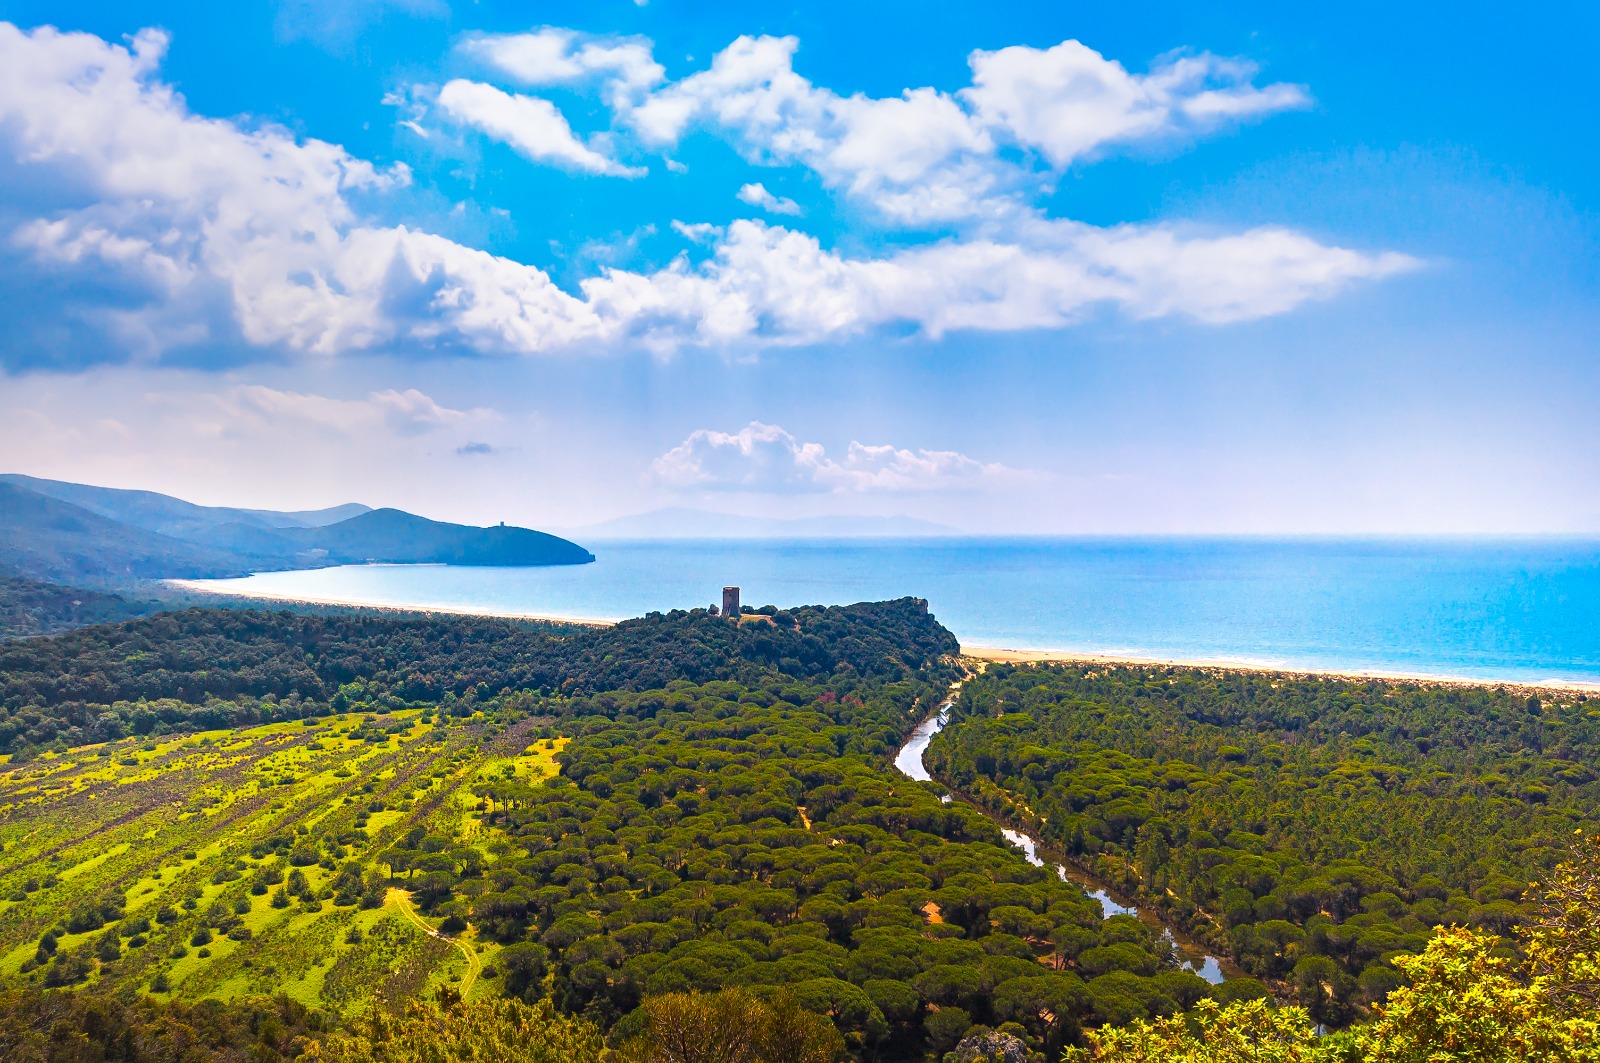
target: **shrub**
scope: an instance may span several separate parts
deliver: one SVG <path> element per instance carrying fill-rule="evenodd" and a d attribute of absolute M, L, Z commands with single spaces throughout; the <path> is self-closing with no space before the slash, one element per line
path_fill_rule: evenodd
<path fill-rule="evenodd" d="M 831 1063 L 845 1045 L 834 1023 L 799 1006 L 793 994 L 784 990 L 765 1001 L 743 988 L 732 988 L 713 993 L 673 993 L 647 999 L 643 1004 L 644 1032 L 629 1048 L 649 1060 L 664 1063 L 762 1063 L 779 1057 L 789 1063 Z"/>
<path fill-rule="evenodd" d="M 307 1063 L 392 1063 L 396 1061 L 426 1060 L 430 1063 L 600 1063 L 604 1050 L 599 1031 L 585 1020 L 561 1016 L 547 1000 L 531 1006 L 516 1000 L 503 999 L 466 1004 L 453 994 L 443 992 L 439 1005 L 412 1003 L 400 1018 L 388 1017 L 375 1008 L 347 1034 L 338 1034 L 320 1043 L 309 1044 L 302 1058 Z"/>

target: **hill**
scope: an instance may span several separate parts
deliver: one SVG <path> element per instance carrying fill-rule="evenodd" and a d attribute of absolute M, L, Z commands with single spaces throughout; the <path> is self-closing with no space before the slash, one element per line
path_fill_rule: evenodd
<path fill-rule="evenodd" d="M 543 532 L 502 525 L 483 528 L 439 522 L 394 509 L 370 511 L 324 527 L 284 530 L 279 533 L 309 551 L 325 552 L 327 561 L 360 563 L 366 561 L 496 566 L 531 566 L 592 563 L 594 556 L 573 542 Z"/>
<path fill-rule="evenodd" d="M 245 557 L 221 549 L 185 541 L 117 521 L 72 504 L 7 483 L 0 483 L 0 569 L 37 579 L 75 583 L 108 584 L 134 580 L 176 577 L 195 578 L 248 574 L 250 567 Z"/>
<path fill-rule="evenodd" d="M 594 556 L 575 543 L 542 532 L 506 526 L 481 528 L 436 521 L 394 509 L 374 510 L 354 503 L 313 511 L 281 512 L 201 506 L 154 492 L 103 488 L 13 475 L 0 476 L 0 567 L 28 577 L 68 583 L 113 584 L 146 579 L 223 577 L 265 571 L 371 561 L 521 566 L 588 563 Z"/>
<path fill-rule="evenodd" d="M 371 507 L 352 502 L 322 509 L 291 512 L 204 506 L 152 491 L 111 488 L 60 481 L 17 474 L 0 474 L 0 480 L 87 509 L 114 520 L 178 538 L 188 538 L 199 529 L 232 525 L 257 526 L 265 528 L 301 528 L 325 526 L 371 511 Z"/>
<path fill-rule="evenodd" d="M 86 510 L 119 523 L 184 541 L 251 555 L 291 555 L 303 548 L 291 537 L 279 534 L 280 530 L 317 528 L 369 512 L 371 508 L 352 503 L 321 510 L 286 512 L 202 506 L 152 491 L 107 488 L 5 473 L 0 481 Z"/>
<path fill-rule="evenodd" d="M 926 601 L 907 599 L 842 607 L 807 607 L 774 614 L 770 620 L 732 624 L 700 610 L 655 614 L 609 627 L 560 636 L 515 622 L 473 617 L 311 616 L 241 610 L 194 609 L 0 646 L 0 754 L 50 746 L 61 748 L 159 730 L 237 725 L 339 712 L 354 697 L 392 704 L 525 689 L 577 694 L 664 687 L 674 682 L 757 681 L 774 673 L 809 679 L 843 674 L 886 680 L 941 673 L 939 661 L 959 650 L 956 640 L 928 613 Z"/>

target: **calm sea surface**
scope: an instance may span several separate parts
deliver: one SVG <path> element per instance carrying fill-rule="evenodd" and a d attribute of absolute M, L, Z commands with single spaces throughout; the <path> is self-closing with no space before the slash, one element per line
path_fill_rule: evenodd
<path fill-rule="evenodd" d="M 264 574 L 203 585 L 234 593 L 580 618 L 617 618 L 717 601 L 723 584 L 741 585 L 745 604 L 833 604 L 911 595 L 927 598 L 935 615 L 967 645 L 1099 652 L 1166 658 L 1250 661 L 1291 667 L 1376 670 L 1527 680 L 1559 679 L 1600 682 L 1600 542 L 1551 540 L 982 539 L 827 541 L 628 541 L 586 543 L 599 559 L 587 566 L 525 569 L 374 565 Z"/>

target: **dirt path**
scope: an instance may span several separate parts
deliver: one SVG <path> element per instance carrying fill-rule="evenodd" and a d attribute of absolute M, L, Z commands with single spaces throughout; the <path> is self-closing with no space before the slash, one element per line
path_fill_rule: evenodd
<path fill-rule="evenodd" d="M 463 1000 L 467 998 L 473 984 L 481 971 L 481 964 L 474 950 L 459 940 L 442 934 L 420 917 L 412 906 L 409 892 L 391 887 L 385 896 L 385 907 L 395 907 L 410 921 L 429 936 L 447 942 L 460 951 L 467 961 L 468 969 L 462 981 L 459 992 Z"/>

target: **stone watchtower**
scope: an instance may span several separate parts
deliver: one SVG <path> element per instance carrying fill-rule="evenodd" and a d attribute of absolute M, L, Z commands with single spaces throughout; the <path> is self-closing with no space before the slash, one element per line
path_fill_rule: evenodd
<path fill-rule="evenodd" d="M 738 619 L 741 607 L 740 600 L 740 588 L 736 586 L 724 586 L 722 593 L 722 600 L 721 611 L 724 616 Z"/>

